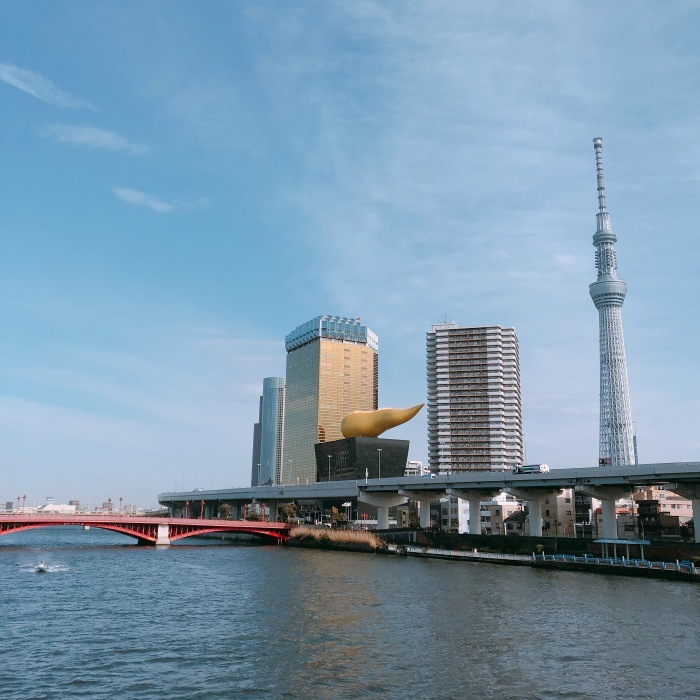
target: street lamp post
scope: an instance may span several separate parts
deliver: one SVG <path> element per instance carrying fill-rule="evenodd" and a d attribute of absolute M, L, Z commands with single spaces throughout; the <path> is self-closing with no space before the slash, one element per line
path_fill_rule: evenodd
<path fill-rule="evenodd" d="M 23 498 L 22 509 L 22 510 L 23 515 L 25 511 L 26 495 L 23 495 L 22 500 Z"/>
<path fill-rule="evenodd" d="M 382 448 L 377 448 L 378 456 L 378 480 L 382 479 L 381 478 L 381 456 Z"/>
<path fill-rule="evenodd" d="M 328 455 L 328 479 L 329 483 L 331 479 L 331 461 L 332 455 Z"/>

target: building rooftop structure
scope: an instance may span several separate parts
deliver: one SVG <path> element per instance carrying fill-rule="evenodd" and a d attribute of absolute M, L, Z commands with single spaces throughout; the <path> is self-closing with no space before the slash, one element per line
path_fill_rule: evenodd
<path fill-rule="evenodd" d="M 328 315 L 322 315 L 314 318 L 302 324 L 285 336 L 285 347 L 288 352 L 304 345 L 318 338 L 323 338 L 364 344 L 378 352 L 378 336 L 366 326 L 360 323 L 361 317 L 352 318 Z"/>

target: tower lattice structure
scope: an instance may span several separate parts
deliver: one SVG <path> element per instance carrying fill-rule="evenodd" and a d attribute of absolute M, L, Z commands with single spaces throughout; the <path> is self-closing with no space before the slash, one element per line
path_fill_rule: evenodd
<path fill-rule="evenodd" d="M 617 240 L 611 226 L 610 213 L 606 210 L 605 191 L 602 162 L 602 138 L 595 138 L 593 142 L 596 155 L 597 183 L 599 210 L 597 214 L 597 229 L 592 242 L 596 248 L 595 263 L 598 273 L 596 282 L 590 285 L 590 294 L 599 314 L 600 370 L 600 428 L 599 457 L 601 465 L 629 465 L 634 463 L 633 432 L 621 312 L 627 289 L 626 283 L 616 277 L 617 264 L 614 244 Z"/>

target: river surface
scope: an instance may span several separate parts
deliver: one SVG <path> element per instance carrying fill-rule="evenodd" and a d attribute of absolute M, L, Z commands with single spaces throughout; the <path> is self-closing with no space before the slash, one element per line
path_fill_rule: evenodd
<path fill-rule="evenodd" d="M 695 584 L 533 570 L 527 568 L 264 546 L 182 544 L 163 549 L 134 546 L 133 540 L 115 533 L 74 528 L 47 528 L 0 537 L 0 695 L 1 699 L 68 698 L 208 699 L 219 698 L 700 698 L 700 586 Z M 32 566 L 43 559 L 50 572 L 38 575 Z"/>

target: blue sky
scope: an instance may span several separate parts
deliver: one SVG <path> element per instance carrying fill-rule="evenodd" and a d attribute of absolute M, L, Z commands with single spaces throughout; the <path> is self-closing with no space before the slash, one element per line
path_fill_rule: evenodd
<path fill-rule="evenodd" d="M 593 137 L 602 135 L 608 205 L 617 237 L 618 273 L 629 285 L 623 316 L 632 406 L 642 462 L 700 460 L 699 302 L 700 138 L 700 2 L 683 2 L 343 2 L 87 2 L 56 0 L 0 4 L 0 499 L 105 501 L 108 497 L 153 506 L 157 493 L 175 488 L 219 488 L 249 484 L 252 434 L 263 377 L 285 374 L 284 334 L 319 313 L 359 316 L 380 336 L 380 406 L 408 406 L 425 400 L 425 332 L 446 318 L 464 325 L 513 325 L 519 337 L 527 460 L 557 467 L 595 466 L 598 446 L 598 322 L 587 288 L 595 279 L 593 238 L 597 202 Z M 411 458 L 427 461 L 425 413 L 386 436 L 411 439 Z"/>

